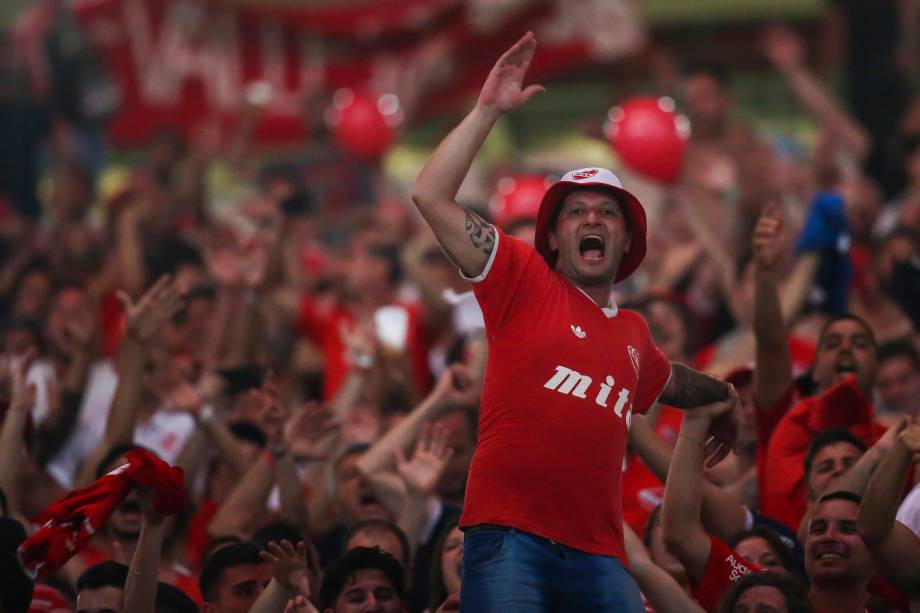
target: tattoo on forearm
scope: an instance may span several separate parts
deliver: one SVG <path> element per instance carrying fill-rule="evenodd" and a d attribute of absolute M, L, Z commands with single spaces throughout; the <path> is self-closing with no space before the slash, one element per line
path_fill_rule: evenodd
<path fill-rule="evenodd" d="M 495 230 L 493 226 L 487 222 L 480 216 L 474 212 L 466 210 L 466 230 L 473 246 L 483 251 L 486 255 L 490 255 L 495 245 Z"/>
<path fill-rule="evenodd" d="M 728 396 L 728 385 L 719 380 L 694 370 L 682 364 L 672 362 L 672 371 L 671 380 L 665 392 L 660 399 L 661 403 L 680 408 L 691 408 L 723 400 Z"/>

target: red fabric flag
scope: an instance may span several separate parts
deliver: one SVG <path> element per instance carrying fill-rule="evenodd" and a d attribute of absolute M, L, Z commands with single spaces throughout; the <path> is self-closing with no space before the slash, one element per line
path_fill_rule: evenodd
<path fill-rule="evenodd" d="M 117 468 L 85 489 L 74 491 L 49 507 L 42 516 L 44 523 L 41 529 L 23 542 L 18 551 L 24 568 L 31 576 L 46 575 L 57 570 L 86 545 L 88 541 L 103 525 L 132 490 L 139 486 L 152 488 L 155 492 L 154 507 L 162 515 L 173 515 L 185 505 L 184 476 L 181 468 L 171 466 L 146 450 L 136 449 L 126 453 L 128 463 Z"/>

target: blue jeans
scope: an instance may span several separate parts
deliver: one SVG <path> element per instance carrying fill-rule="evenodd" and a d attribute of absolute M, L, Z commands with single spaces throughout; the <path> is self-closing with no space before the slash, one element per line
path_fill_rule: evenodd
<path fill-rule="evenodd" d="M 465 534 L 461 567 L 461 611 L 472 613 L 524 613 L 603 612 L 642 613 L 644 609 L 639 591 L 633 578 L 620 561 L 611 556 L 585 553 L 540 537 L 514 529 L 491 527 L 474 527 Z"/>

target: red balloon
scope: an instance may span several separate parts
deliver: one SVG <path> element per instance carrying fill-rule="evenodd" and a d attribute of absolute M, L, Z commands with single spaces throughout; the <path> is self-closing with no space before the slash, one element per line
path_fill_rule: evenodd
<path fill-rule="evenodd" d="M 490 201 L 490 212 L 495 223 L 500 227 L 505 227 L 512 222 L 523 219 L 536 219 L 538 210 L 543 197 L 551 183 L 544 175 L 519 175 L 514 177 L 506 177 L 499 181 L 497 191 Z"/>
<path fill-rule="evenodd" d="M 689 131 L 686 118 L 674 113 L 674 102 L 667 98 L 637 97 L 628 100 L 613 110 L 608 134 L 612 145 L 625 165 L 637 173 L 654 180 L 672 185 L 678 180 L 683 164 L 687 138 Z"/>
<path fill-rule="evenodd" d="M 354 157 L 365 160 L 376 160 L 386 152 L 394 140 L 394 131 L 379 108 L 376 97 L 364 92 L 353 92 L 353 98 L 338 110 L 334 125 L 334 133 L 341 148 Z"/>

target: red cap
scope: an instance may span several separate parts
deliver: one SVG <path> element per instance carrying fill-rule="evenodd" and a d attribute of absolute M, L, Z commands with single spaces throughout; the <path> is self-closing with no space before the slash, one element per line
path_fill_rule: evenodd
<path fill-rule="evenodd" d="M 614 173 L 606 169 L 589 167 L 568 172 L 558 181 L 552 185 L 543 197 L 537 217 L 535 232 L 535 247 L 551 267 L 555 268 L 558 252 L 550 250 L 549 243 L 550 224 L 556 212 L 567 195 L 576 190 L 588 187 L 599 187 L 608 189 L 617 195 L 625 207 L 631 235 L 630 249 L 620 262 L 614 282 L 619 282 L 630 276 L 643 261 L 646 251 L 646 242 L 647 222 L 644 209 L 638 199 L 630 192 L 623 188 L 621 183 Z"/>

